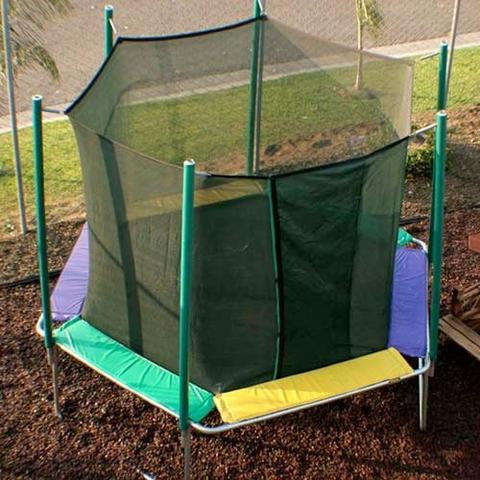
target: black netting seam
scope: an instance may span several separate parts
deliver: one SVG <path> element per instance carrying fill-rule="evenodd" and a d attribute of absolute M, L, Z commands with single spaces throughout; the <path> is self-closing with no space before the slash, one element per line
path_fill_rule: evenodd
<path fill-rule="evenodd" d="M 276 349 L 275 366 L 274 370 L 275 374 L 275 378 L 281 378 L 284 354 L 284 285 L 282 261 L 281 234 L 277 192 L 276 182 L 275 178 L 271 178 L 269 192 L 271 208 L 270 209 L 271 219 L 274 250 L 274 259 L 276 266 L 276 276 L 277 308 L 277 316 L 276 314 L 278 336 L 276 340 Z"/>
<path fill-rule="evenodd" d="M 118 37 L 120 42 L 137 42 L 160 41 L 164 41 L 196 37 L 227 31 L 248 25 L 257 21 L 262 21 L 267 19 L 266 13 L 258 17 L 251 17 L 240 21 L 202 30 L 172 34 L 148 36 L 122 36 Z"/>
<path fill-rule="evenodd" d="M 282 173 L 266 174 L 255 174 L 251 175 L 243 174 L 223 174 L 207 172 L 206 173 L 209 177 L 226 178 L 257 179 L 273 179 L 286 177 L 309 172 L 313 172 L 319 170 L 326 170 L 332 168 L 334 168 L 340 164 L 343 165 L 349 165 L 363 162 L 364 160 L 391 149 L 392 149 L 403 142 L 410 140 L 410 135 L 399 139 L 367 154 L 360 156 L 314 166 L 305 168 L 298 169 Z"/>
<path fill-rule="evenodd" d="M 229 24 L 214 28 L 191 32 L 159 36 L 150 36 L 134 37 L 118 36 L 108 57 L 104 59 L 100 66 L 87 85 L 73 101 L 65 109 L 63 113 L 68 115 L 79 102 L 83 99 L 93 86 L 104 70 L 109 61 L 120 44 L 126 42 L 133 42 L 163 41 L 201 36 L 235 29 L 259 21 L 263 21 L 267 20 L 267 16 L 262 14 L 258 19 L 253 17 L 239 22 Z"/>
<path fill-rule="evenodd" d="M 340 164 L 343 165 L 348 165 L 358 163 L 360 163 L 365 160 L 376 155 L 394 148 L 411 137 L 407 136 L 399 139 L 380 148 L 364 155 L 356 157 L 350 158 L 340 161 L 332 162 L 305 168 L 288 172 L 280 173 L 272 175 L 272 177 L 279 178 L 290 176 L 301 173 L 320 170 L 326 170 L 332 168 L 334 168 Z"/>
<path fill-rule="evenodd" d="M 63 113 L 68 116 L 73 109 L 78 105 L 89 92 L 98 79 L 101 75 L 121 42 L 120 41 L 120 37 L 118 37 L 114 43 L 111 51 L 109 55 L 103 61 L 100 65 L 98 69 L 90 80 L 86 86 L 77 96 L 65 109 Z"/>

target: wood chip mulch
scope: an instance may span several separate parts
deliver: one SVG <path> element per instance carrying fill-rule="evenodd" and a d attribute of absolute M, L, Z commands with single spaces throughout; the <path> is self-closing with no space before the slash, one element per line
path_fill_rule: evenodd
<path fill-rule="evenodd" d="M 193 479 L 446 479 L 478 480 L 480 476 L 480 363 L 450 341 L 443 341 L 434 378 L 430 381 L 429 422 L 428 432 L 420 433 L 417 427 L 416 381 L 403 382 L 380 390 L 214 437 L 193 434 Z M 34 332 L 34 325 L 39 313 L 39 289 L 37 283 L 28 286 L 0 289 L 0 339 L 1 422 L 0 429 L 0 478 L 8 479 L 141 479 L 140 471 L 147 472 L 159 479 L 178 479 L 182 476 L 178 429 L 175 420 L 111 383 L 60 352 L 60 391 L 64 418 L 61 422 L 53 416 L 50 377 L 41 340 Z M 444 302 L 446 307 L 453 287 L 463 287 L 480 279 L 480 255 L 467 250 L 467 234 L 480 231 L 480 210 L 450 213 L 446 220 L 444 287 Z M 55 235 L 58 246 L 52 263 L 60 267 L 78 233 L 79 224 L 58 226 Z M 34 241 L 27 240 L 28 245 L 20 245 L 25 266 L 10 266 L 18 274 L 29 274 L 35 271 Z M 5 280 L 14 274 L 5 271 L 5 263 L 15 258 L 2 256 L 1 265 Z M 413 233 L 425 237 L 426 224 L 418 224 Z"/>
<path fill-rule="evenodd" d="M 31 230 L 23 238 L 21 236 L 0 240 L 0 283 L 5 283 L 38 274 L 38 269 L 36 243 L 36 230 Z M 49 270 L 54 270 L 61 269 L 65 260 L 69 255 L 82 227 L 83 221 L 79 220 L 74 222 L 60 222 L 49 225 L 47 231 L 47 239 L 49 262 Z"/>

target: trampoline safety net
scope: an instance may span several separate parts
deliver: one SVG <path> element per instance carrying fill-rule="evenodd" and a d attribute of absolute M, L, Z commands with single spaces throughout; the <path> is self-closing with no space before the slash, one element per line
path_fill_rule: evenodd
<path fill-rule="evenodd" d="M 178 372 L 178 316 L 182 162 L 189 157 L 197 161 L 194 220 L 194 267 L 192 287 L 191 350 L 191 381 L 211 391 L 222 392 L 306 371 L 384 349 L 387 343 L 394 250 L 399 219 L 410 116 L 412 64 L 355 51 L 288 28 L 273 20 L 262 18 L 206 32 L 167 37 L 119 38 L 113 51 L 85 91 L 68 110 L 77 138 L 83 171 L 90 240 L 90 271 L 88 293 L 82 317 L 95 327 L 149 359 L 174 372 Z"/>

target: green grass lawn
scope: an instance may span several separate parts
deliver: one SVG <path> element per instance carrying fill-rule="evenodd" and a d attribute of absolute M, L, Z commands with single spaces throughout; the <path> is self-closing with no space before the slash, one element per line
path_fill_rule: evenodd
<path fill-rule="evenodd" d="M 117 128 L 124 128 L 131 133 L 133 148 L 141 146 L 146 154 L 178 162 L 193 156 L 200 162 L 213 158 L 223 158 L 244 153 L 248 92 L 246 87 L 237 87 L 229 90 L 208 93 L 160 103 L 154 102 L 133 108 L 119 120 Z M 331 128 L 368 119 L 375 116 L 376 100 L 354 96 L 347 86 L 353 84 L 352 69 L 338 69 L 333 80 L 320 73 L 299 75 L 272 81 L 264 86 L 263 97 L 264 105 L 262 122 L 264 127 L 262 141 L 263 146 L 294 137 L 298 134 L 310 134 L 327 125 Z M 50 219 L 60 219 L 80 212 L 82 207 L 82 182 L 75 141 L 69 122 L 56 122 L 44 124 L 46 201 Z M 449 103 L 451 108 L 480 102 L 480 90 L 478 86 L 478 72 L 480 68 L 480 48 L 460 50 L 456 53 Z M 0 138 L 0 200 L 2 207 L 0 218 L 0 234 L 10 232 L 16 224 L 16 195 L 10 136 L 4 133 Z M 413 108 L 415 113 L 434 110 L 436 101 L 437 61 L 433 58 L 416 64 Z M 20 130 L 20 138 L 28 217 L 33 224 L 33 186 L 31 128 Z M 387 69 L 384 74 L 370 79 L 380 91 L 393 73 Z M 338 91 L 334 101 L 331 96 L 334 86 Z M 365 75 L 368 84 L 370 74 L 367 68 Z M 152 135 L 152 132 L 165 132 L 165 135 Z M 320 111 L 329 113 L 322 116 Z"/>
<path fill-rule="evenodd" d="M 49 219 L 61 219 L 63 215 L 67 216 L 80 211 L 82 200 L 82 181 L 75 140 L 69 122 L 62 121 L 44 124 L 45 159 L 44 157 L 46 202 L 49 207 Z M 3 133 L 0 137 L 0 203 L 2 207 L 0 215 L 0 235 L 14 230 L 17 220 L 16 187 L 12 156 L 11 136 Z M 31 128 L 24 128 L 19 131 L 22 165 L 27 212 L 30 226 L 34 215 L 34 197 Z"/>
<path fill-rule="evenodd" d="M 187 158 L 193 158 L 204 166 L 211 161 L 228 161 L 245 155 L 247 132 L 248 104 L 248 85 L 193 95 L 184 98 L 130 105 L 118 109 L 111 120 L 107 136 L 149 156 L 180 165 Z M 363 122 L 378 122 L 379 102 L 377 98 L 359 94 L 352 87 L 355 80 L 355 68 L 341 68 L 327 75 L 323 72 L 303 73 L 264 82 L 262 90 L 262 125 L 261 148 L 288 140 L 293 141 L 320 131 L 353 126 Z M 365 76 L 366 83 L 373 88 L 384 90 L 385 75 L 379 75 L 366 68 Z M 385 68 L 387 75 L 393 73 Z"/>
<path fill-rule="evenodd" d="M 480 47 L 457 50 L 455 53 L 449 96 L 449 108 L 453 108 L 480 103 L 480 98 L 479 74 L 480 68 Z M 414 87 L 413 109 L 414 113 L 419 113 L 435 109 L 436 104 L 437 92 L 437 62 L 436 57 L 415 63 L 416 69 Z"/>

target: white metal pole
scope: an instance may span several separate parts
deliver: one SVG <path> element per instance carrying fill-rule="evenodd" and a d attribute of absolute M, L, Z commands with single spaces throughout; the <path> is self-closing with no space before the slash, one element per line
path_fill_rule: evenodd
<path fill-rule="evenodd" d="M 450 83 L 451 72 L 453 63 L 453 59 L 455 47 L 455 44 L 457 33 L 459 14 L 460 10 L 461 0 L 455 0 L 452 19 L 452 24 L 450 33 L 449 50 L 447 69 L 446 88 L 446 95 L 448 99 L 448 94 Z"/>
<path fill-rule="evenodd" d="M 8 15 L 9 9 L 8 0 L 2 0 L 2 10 L 3 40 L 4 47 L 7 82 L 7 91 L 9 106 L 10 119 L 13 148 L 17 193 L 17 197 L 20 225 L 22 234 L 26 234 L 27 230 L 23 184 L 19 143 L 16 113 L 14 85 L 14 78 L 11 49 L 10 28 Z"/>

